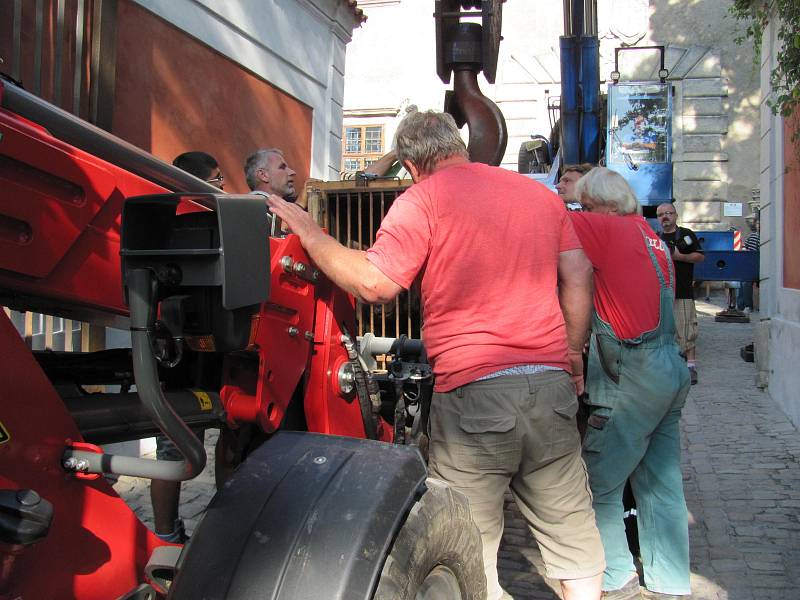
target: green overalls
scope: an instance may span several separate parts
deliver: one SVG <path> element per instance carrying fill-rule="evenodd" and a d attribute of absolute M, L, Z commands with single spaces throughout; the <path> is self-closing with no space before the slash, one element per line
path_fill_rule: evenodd
<path fill-rule="evenodd" d="M 587 389 L 591 411 L 582 453 L 588 470 L 597 523 L 602 538 L 607 565 L 603 581 L 603 590 L 615 590 L 624 586 L 636 572 L 625 534 L 622 498 L 625 481 L 630 478 L 636 502 L 639 539 L 646 587 L 653 592 L 681 595 L 690 593 L 688 514 L 684 498 L 680 456 L 679 418 L 690 386 L 689 373 L 676 345 L 673 313 L 674 281 L 672 261 L 666 249 L 669 283 L 660 267 L 653 249 L 642 231 L 651 261 L 657 273 L 660 285 L 660 320 L 656 328 L 634 339 L 619 340 L 608 323 L 594 312 L 587 378 Z"/>

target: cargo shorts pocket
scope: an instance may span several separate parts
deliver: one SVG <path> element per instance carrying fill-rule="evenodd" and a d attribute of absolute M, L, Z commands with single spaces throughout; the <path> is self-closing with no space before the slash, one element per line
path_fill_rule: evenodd
<path fill-rule="evenodd" d="M 516 470 L 519 459 L 519 450 L 520 446 L 516 431 L 516 415 L 498 415 L 474 417 L 461 416 L 459 420 L 460 434 L 459 442 L 460 446 L 461 461 L 475 468 L 488 472 L 504 472 Z"/>
<path fill-rule="evenodd" d="M 552 405 L 552 417 L 549 423 L 549 431 L 541 432 L 549 438 L 547 446 L 546 458 L 558 458 L 576 450 L 579 444 L 579 435 L 576 418 L 579 405 L 577 397 L 573 392 L 561 402 Z M 569 385 L 573 385 L 570 380 Z"/>

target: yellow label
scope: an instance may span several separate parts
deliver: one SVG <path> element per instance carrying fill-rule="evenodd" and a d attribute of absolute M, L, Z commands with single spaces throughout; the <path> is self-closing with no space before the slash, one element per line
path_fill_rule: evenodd
<path fill-rule="evenodd" d="M 211 400 L 209 396 L 206 392 L 199 390 L 191 390 L 198 400 L 201 410 L 206 411 L 210 411 L 212 408 L 212 404 Z"/>
<path fill-rule="evenodd" d="M 0 421 L 0 444 L 6 443 L 6 442 L 10 441 L 11 437 L 7 430 L 6 429 Z"/>

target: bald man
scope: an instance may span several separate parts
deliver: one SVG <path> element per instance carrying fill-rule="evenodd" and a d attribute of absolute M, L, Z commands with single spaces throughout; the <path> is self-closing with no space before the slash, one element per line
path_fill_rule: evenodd
<path fill-rule="evenodd" d="M 699 240 L 691 229 L 677 226 L 678 213 L 673 203 L 664 203 L 657 207 L 656 216 L 662 228 L 661 238 L 669 245 L 675 268 L 676 285 L 675 290 L 674 313 L 676 325 L 676 339 L 689 367 L 692 386 L 698 382 L 695 351 L 698 327 L 693 288 L 693 272 L 694 264 L 702 262 L 704 257 Z"/>

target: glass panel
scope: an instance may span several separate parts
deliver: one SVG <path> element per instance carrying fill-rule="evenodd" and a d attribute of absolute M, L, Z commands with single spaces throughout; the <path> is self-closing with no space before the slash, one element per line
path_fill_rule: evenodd
<path fill-rule="evenodd" d="M 344 158 L 344 171 L 357 171 L 360 167 L 360 161 L 357 159 Z"/>
<path fill-rule="evenodd" d="M 382 153 L 382 127 L 380 126 L 366 127 L 365 146 L 365 152 L 370 153 Z"/>
<path fill-rule="evenodd" d="M 634 165 L 642 163 L 664 163 L 669 161 L 667 142 L 669 126 L 669 87 L 665 84 L 626 85 L 620 84 L 612 88 L 615 96 L 612 100 L 613 112 L 610 116 L 610 138 L 611 146 L 610 161 L 617 163 L 629 163 Z"/>
<path fill-rule="evenodd" d="M 361 152 L 361 128 L 353 127 L 347 127 L 345 130 L 345 152 L 350 153 L 357 153 Z"/>

